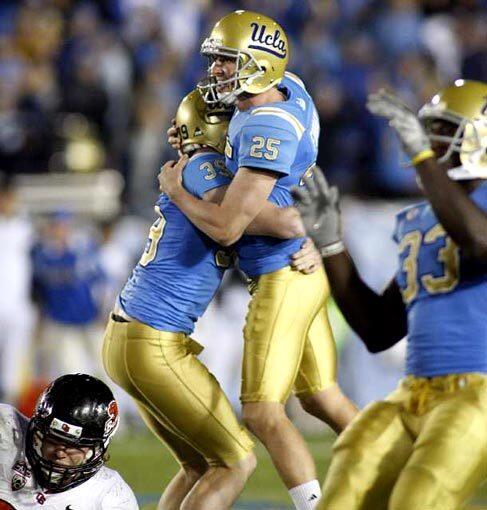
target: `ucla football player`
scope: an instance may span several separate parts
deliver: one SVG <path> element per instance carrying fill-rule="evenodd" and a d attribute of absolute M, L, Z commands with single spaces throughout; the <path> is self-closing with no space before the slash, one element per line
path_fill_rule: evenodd
<path fill-rule="evenodd" d="M 189 509 L 226 509 L 231 507 L 255 467 L 255 458 L 252 452 L 253 444 L 248 434 L 239 423 L 227 398 L 214 377 L 196 357 L 203 348 L 188 336 L 193 332 L 195 320 L 204 312 L 219 286 L 224 272 L 230 263 L 231 255 L 195 227 L 166 195 L 162 194 L 156 204 L 157 219 L 151 228 L 146 248 L 119 297 L 105 334 L 103 357 L 106 370 L 112 379 L 133 397 L 146 424 L 172 451 L 182 468 L 166 489 L 158 506 L 163 510 Z M 189 160 L 183 175 L 185 189 L 191 194 L 205 200 L 214 200 L 220 186 L 230 183 L 222 155 L 228 124 L 226 113 L 207 106 L 196 89 L 182 100 L 177 112 L 176 123 L 182 139 L 182 151 Z M 302 224 L 297 222 L 298 234 L 292 230 L 293 218 L 300 219 L 297 211 L 289 207 L 285 213 L 269 202 L 248 228 L 248 232 L 287 237 L 302 234 Z"/>
<path fill-rule="evenodd" d="M 281 208 L 292 205 L 290 187 L 299 183 L 315 164 L 319 131 L 319 119 L 312 100 L 299 77 L 285 72 L 290 49 L 284 31 L 274 20 L 254 12 L 237 11 L 222 18 L 202 45 L 202 53 L 210 59 L 209 78 L 198 86 L 208 105 L 224 104 L 237 106 L 230 122 L 225 151 L 227 169 L 234 176 L 219 204 L 206 202 L 185 191 L 180 175 L 186 159 L 164 165 L 160 178 L 162 188 L 195 225 L 218 243 L 229 246 L 237 242 L 239 266 L 251 279 L 251 300 L 244 333 L 245 339 L 241 395 L 244 422 L 266 447 L 297 508 L 313 509 L 320 494 L 313 460 L 302 437 L 286 415 L 284 406 L 293 388 L 305 409 L 341 432 L 355 414 L 356 408 L 341 392 L 336 383 L 336 358 L 335 347 L 325 308 L 326 297 L 321 290 L 328 284 L 322 267 L 310 275 L 291 269 L 291 256 L 300 250 L 303 239 L 285 240 L 259 236 L 243 236 L 245 229 L 269 200 Z"/>
<path fill-rule="evenodd" d="M 408 335 L 406 375 L 396 390 L 383 401 L 374 403 L 365 409 L 337 441 L 319 508 L 329 510 L 387 509 L 392 510 L 454 510 L 460 508 L 487 474 L 487 329 L 486 325 L 487 271 L 487 84 L 479 82 L 459 80 L 437 94 L 419 111 L 419 118 L 396 97 L 383 91 L 369 96 L 368 107 L 371 112 L 386 118 L 399 137 L 405 152 L 410 157 L 427 200 L 407 208 L 398 214 L 394 235 L 399 251 L 398 273 L 381 295 L 376 294 L 362 281 L 342 242 L 337 189 L 328 187 L 325 180 L 306 181 L 306 187 L 294 191 L 308 232 L 321 249 L 333 293 L 347 320 L 372 352 L 382 351 Z"/>

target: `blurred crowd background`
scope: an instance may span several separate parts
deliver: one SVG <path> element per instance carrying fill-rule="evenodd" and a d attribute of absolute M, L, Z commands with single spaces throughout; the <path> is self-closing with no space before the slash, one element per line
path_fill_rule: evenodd
<path fill-rule="evenodd" d="M 487 0 L 110 0 L 88 1 L 62 0 L 1 0 L 0 7 L 0 211 L 0 390 L 3 400 L 16 402 L 28 382 L 79 369 L 102 374 L 97 355 L 104 321 L 116 295 L 142 251 L 157 192 L 156 176 L 162 162 L 175 157 L 164 136 L 180 100 L 206 72 L 206 61 L 199 54 L 199 44 L 217 19 L 238 8 L 260 11 L 275 18 L 284 26 L 291 43 L 290 69 L 302 77 L 315 100 L 322 121 L 318 163 L 344 194 L 345 227 L 349 244 L 370 284 L 378 288 L 390 278 L 395 270 L 394 247 L 390 239 L 396 210 L 418 194 L 413 172 L 402 169 L 399 145 L 384 123 L 369 115 L 364 106 L 367 93 L 383 86 L 394 89 L 415 109 L 437 90 L 459 77 L 487 81 Z M 197 329 L 209 362 L 237 406 L 239 358 L 242 346 L 240 324 L 244 321 L 247 294 L 239 276 L 233 274 Z M 399 376 L 402 363 L 402 348 L 378 357 L 370 357 L 342 323 L 337 313 L 334 327 L 340 342 L 343 386 L 360 405 L 389 391 Z M 114 206 L 102 210 L 79 205 L 105 193 Z"/>

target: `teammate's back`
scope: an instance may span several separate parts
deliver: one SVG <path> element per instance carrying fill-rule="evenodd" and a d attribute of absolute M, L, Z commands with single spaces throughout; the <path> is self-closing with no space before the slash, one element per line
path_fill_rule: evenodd
<path fill-rule="evenodd" d="M 130 316 L 159 330 L 182 332 L 188 334 L 193 331 L 194 323 L 203 313 L 219 286 L 225 269 L 229 264 L 229 258 L 222 248 L 194 226 L 179 209 L 163 193 L 159 198 L 155 207 L 158 217 L 151 229 L 145 250 L 120 296 L 120 303 L 124 311 Z M 192 156 L 184 170 L 183 183 L 186 189 L 195 196 L 202 198 L 205 192 L 227 183 L 229 179 L 224 175 L 224 163 L 222 155 L 215 152 L 202 152 Z"/>

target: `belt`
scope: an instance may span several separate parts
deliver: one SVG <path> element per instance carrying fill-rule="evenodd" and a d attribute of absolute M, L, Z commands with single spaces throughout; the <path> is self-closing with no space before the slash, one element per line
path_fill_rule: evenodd
<path fill-rule="evenodd" d="M 130 321 L 121 316 L 116 314 L 112 312 L 111 315 L 111 319 L 116 322 L 123 323 L 129 323 Z"/>

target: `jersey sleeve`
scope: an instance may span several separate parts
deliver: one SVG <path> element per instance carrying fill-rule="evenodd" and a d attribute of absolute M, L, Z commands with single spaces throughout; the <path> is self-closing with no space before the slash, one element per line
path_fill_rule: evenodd
<path fill-rule="evenodd" d="M 259 112 L 258 108 L 241 129 L 238 156 L 238 166 L 259 168 L 285 175 L 290 175 L 291 167 L 296 157 L 299 143 L 304 131 L 302 124 L 292 115 L 276 108 L 276 113 Z"/>
<path fill-rule="evenodd" d="M 185 168 L 183 174 L 183 185 L 187 191 L 198 198 L 202 198 L 206 192 L 219 187 L 229 185 L 231 181 L 231 174 L 227 171 L 223 157 L 219 154 L 215 154 L 214 157 L 202 158 L 197 158 L 189 162 Z"/>
<path fill-rule="evenodd" d="M 118 473 L 117 473 L 108 489 L 105 493 L 101 501 L 101 510 L 138 510 L 139 508 L 137 501 L 133 492 L 131 489 Z"/>
<path fill-rule="evenodd" d="M 395 242 L 395 243 L 399 244 L 400 241 L 399 236 L 403 216 L 400 213 L 396 215 L 394 229 L 392 234 L 392 238 Z"/>
<path fill-rule="evenodd" d="M 487 212 L 487 183 L 483 182 L 478 188 L 477 187 L 471 196 L 476 205 L 481 209 L 486 212 Z"/>

